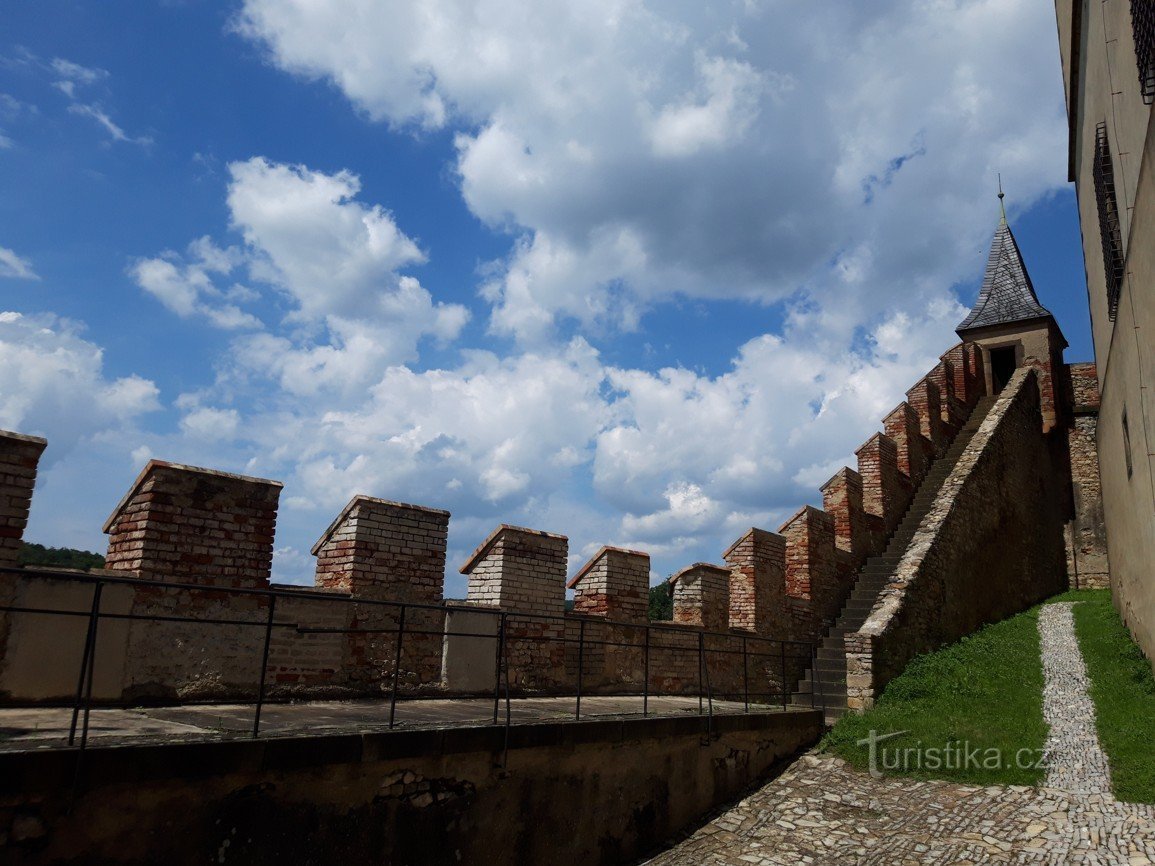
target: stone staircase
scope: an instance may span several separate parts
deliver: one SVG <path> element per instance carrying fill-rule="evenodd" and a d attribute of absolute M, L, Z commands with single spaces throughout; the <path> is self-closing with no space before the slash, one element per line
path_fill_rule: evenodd
<path fill-rule="evenodd" d="M 824 707 L 827 724 L 832 724 L 847 711 L 845 634 L 856 632 L 866 620 L 922 521 L 931 508 L 945 481 L 996 399 L 993 395 L 980 399 L 944 454 L 932 463 L 883 553 L 868 559 L 857 574 L 853 588 L 838 617 L 818 645 L 814 667 L 807 671 L 794 693 L 792 703 L 796 705 Z"/>

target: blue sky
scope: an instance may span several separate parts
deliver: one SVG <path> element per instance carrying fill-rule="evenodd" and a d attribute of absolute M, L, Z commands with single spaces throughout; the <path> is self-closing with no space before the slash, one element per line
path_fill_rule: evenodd
<path fill-rule="evenodd" d="M 310 545 L 354 492 L 451 509 L 451 568 L 499 521 L 568 533 L 574 570 L 603 542 L 651 550 L 656 577 L 718 554 L 750 524 L 772 529 L 816 492 L 953 340 L 953 329 L 974 297 L 997 216 L 994 173 L 1002 171 L 1012 224 L 1042 301 L 1056 313 L 1076 360 L 1091 357 L 1074 195 L 1065 178 L 1065 119 L 1052 9 L 1044 2 L 717 3 L 543 2 L 525 11 L 500 3 L 118 2 L 95 4 L 16 0 L 0 13 L 0 355 L 0 427 L 48 436 L 28 539 L 102 550 L 101 522 L 149 456 L 284 480 L 275 576 L 300 583 L 311 580 Z M 460 595 L 464 581 L 452 573 L 446 591 Z"/>

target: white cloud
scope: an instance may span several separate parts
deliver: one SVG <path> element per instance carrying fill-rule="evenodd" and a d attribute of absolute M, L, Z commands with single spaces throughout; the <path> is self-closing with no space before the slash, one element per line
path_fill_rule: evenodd
<path fill-rule="evenodd" d="M 95 104 L 74 103 L 68 106 L 68 111 L 73 114 L 91 119 L 104 129 L 113 140 L 147 146 L 154 142 L 150 136 L 131 136 L 115 123 L 103 108 Z M 66 91 L 67 95 L 72 96 L 71 91 Z"/>
<path fill-rule="evenodd" d="M 29 316 L 14 312 L 0 312 L 0 367 L 6 371 L 0 386 L 0 426 L 12 430 L 44 433 L 50 436 L 57 454 L 66 452 L 81 438 L 130 423 L 142 414 L 158 409 L 158 389 L 151 381 L 135 376 L 108 379 L 103 372 L 103 351 L 81 337 L 79 325 L 50 315 Z"/>
<path fill-rule="evenodd" d="M 13 250 L 0 246 L 0 277 L 35 280 L 40 279 L 33 269 L 31 262 L 17 254 Z"/>
<path fill-rule="evenodd" d="M 368 116 L 398 125 L 455 126 L 463 197 L 477 216 L 522 236 L 486 290 L 494 305 L 492 328 L 538 346 L 558 317 L 613 324 L 622 309 L 629 328 L 641 308 L 674 295 L 748 298 L 770 303 L 805 289 L 814 303 L 835 312 L 825 323 L 845 343 L 862 322 L 926 305 L 928 286 L 940 294 L 973 271 L 992 218 L 991 188 L 996 169 L 1014 181 L 1014 201 L 1025 206 L 1065 181 L 1065 119 L 1060 77 L 1055 72 L 1052 11 L 1032 0 L 807 4 L 642 4 L 628 0 L 537 3 L 531 10 L 492 0 L 428 4 L 246 0 L 237 28 L 266 47 L 274 63 L 294 73 L 331 80 Z M 868 266 L 851 285 L 831 263 L 860 247 L 872 251 Z"/>

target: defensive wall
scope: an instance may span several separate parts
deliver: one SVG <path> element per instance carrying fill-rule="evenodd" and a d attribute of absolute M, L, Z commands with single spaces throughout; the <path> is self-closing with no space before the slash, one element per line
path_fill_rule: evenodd
<path fill-rule="evenodd" d="M 567 583 L 574 593 L 573 611 L 565 612 L 568 540 L 564 535 L 507 525 L 496 528 L 461 568 L 469 583 L 466 602 L 445 602 L 443 592 L 449 512 L 360 495 L 353 498 L 316 542 L 316 584 L 308 589 L 269 583 L 280 482 L 151 460 L 103 526 L 109 537 L 107 568 L 68 580 L 13 568 L 44 440 L 0 432 L 0 540 L 0 602 L 27 610 L 100 611 L 92 675 L 92 699 L 119 703 L 251 698 L 258 687 L 269 699 L 311 697 L 493 693 L 496 673 L 514 693 L 624 692 L 697 693 L 779 700 L 809 667 L 808 646 L 822 637 L 842 608 L 863 562 L 883 549 L 935 457 L 943 453 L 989 385 L 978 344 L 963 342 L 948 351 L 857 451 L 857 469 L 841 468 L 821 489 L 823 509 L 805 505 L 774 532 L 752 527 L 724 552 L 721 563 L 695 563 L 673 575 L 674 621 L 647 630 L 650 568 L 646 553 L 605 546 Z M 1053 585 L 1099 585 L 1106 580 L 1093 443 L 1097 398 L 1094 365 L 1035 364 L 1002 396 L 998 416 L 967 449 L 987 448 L 957 470 L 942 505 L 954 518 L 926 527 L 932 550 L 956 550 L 950 585 L 925 593 L 926 544 L 898 578 L 901 614 L 883 628 L 871 617 L 870 648 L 857 653 L 853 675 L 862 678 L 865 652 L 873 665 L 872 690 L 911 655 L 1021 606 L 1037 594 L 1006 582 L 985 585 L 968 550 L 1003 551 L 1012 533 L 991 534 L 983 520 L 1008 508 L 1016 514 L 1014 545 L 1036 534 L 1031 520 L 1060 527 Z M 13 702 L 69 700 L 74 694 L 87 635 L 88 617 L 0 612 L 0 699 Z M 907 625 L 955 591 L 971 596 L 1004 594 L 1006 602 L 975 609 L 951 626 Z M 992 486 L 982 480 L 996 453 L 1008 453 L 1004 483 Z M 115 578 L 94 598 L 95 577 Z M 895 593 L 885 593 L 879 604 L 891 610 Z M 1036 474 L 1019 479 L 1018 467 Z"/>

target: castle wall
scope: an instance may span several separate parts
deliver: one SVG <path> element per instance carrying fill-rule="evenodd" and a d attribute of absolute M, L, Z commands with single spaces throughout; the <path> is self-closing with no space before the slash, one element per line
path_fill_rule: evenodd
<path fill-rule="evenodd" d="M 1105 588 L 1111 586 L 1097 447 L 1098 416 L 1100 403 L 1096 370 L 1094 363 L 1068 364 L 1071 392 L 1069 396 L 1072 417 L 1066 433 L 1071 477 L 1073 518 L 1065 526 L 1068 578 L 1072 588 Z"/>
<path fill-rule="evenodd" d="M 1047 438 L 1043 433 L 1036 371 L 1023 367 L 1016 372 L 961 457 L 899 563 L 890 586 L 883 590 L 870 616 L 858 632 L 846 636 L 848 704 L 852 709 L 869 708 L 882 688 L 918 653 L 930 651 L 973 631 L 985 623 L 1009 616 L 1064 588 L 1062 481 L 1056 472 Z"/>

